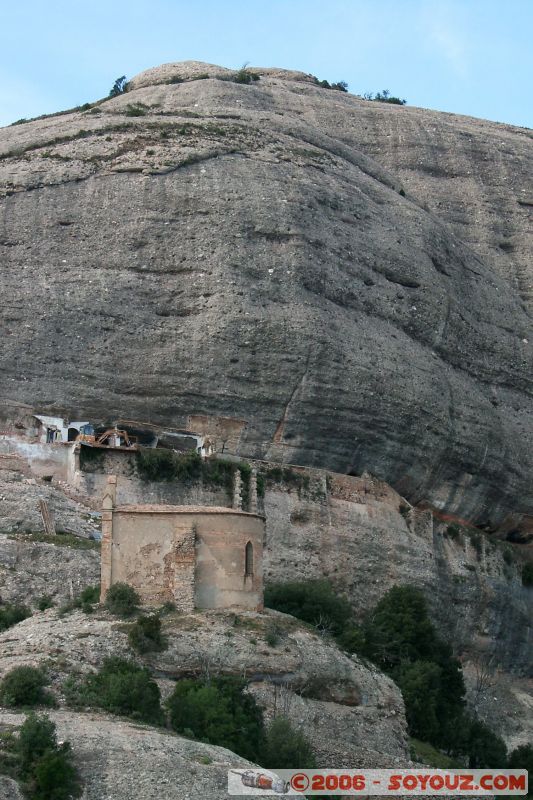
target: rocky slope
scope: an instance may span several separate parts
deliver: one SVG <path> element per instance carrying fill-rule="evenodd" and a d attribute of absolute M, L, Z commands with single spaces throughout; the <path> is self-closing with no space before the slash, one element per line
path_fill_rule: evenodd
<path fill-rule="evenodd" d="M 385 106 L 317 87 L 309 75 L 262 69 L 259 82 L 236 85 L 222 69 L 193 62 L 155 68 L 133 79 L 128 93 L 86 110 L 0 130 L 0 255 L 3 270 L 2 415 L 14 419 L 21 404 L 98 419 L 124 417 L 181 426 L 189 413 L 221 414 L 246 419 L 241 453 L 359 473 L 366 469 L 394 484 L 412 500 L 428 499 L 471 519 L 496 525 L 510 512 L 531 515 L 533 451 L 531 299 L 532 276 L 526 260 L 531 142 L 528 131 L 416 109 Z"/>
<path fill-rule="evenodd" d="M 227 674 L 247 677 L 250 691 L 265 709 L 267 720 L 278 714 L 287 714 L 308 736 L 321 766 L 339 767 L 352 762 L 371 767 L 401 765 L 409 761 L 402 696 L 393 682 L 375 668 L 342 654 L 334 645 L 285 615 L 268 611 L 262 614 L 251 613 L 207 612 L 186 615 L 172 614 L 164 619 L 164 632 L 168 640 L 168 650 L 136 659 L 148 665 L 159 682 L 164 696 L 170 694 L 175 680 L 185 676 Z M 0 677 L 13 667 L 25 664 L 46 666 L 54 692 L 61 701 L 64 679 L 98 668 L 106 656 L 136 657 L 127 642 L 127 626 L 103 611 L 88 615 L 78 611 L 60 618 L 54 609 L 27 619 L 0 635 Z M 276 625 L 278 639 L 274 645 L 268 645 L 265 636 Z"/>
<path fill-rule="evenodd" d="M 98 713 L 78 713 L 62 710 L 48 713 L 57 726 L 58 739 L 70 741 L 73 748 L 74 761 L 80 772 L 84 788 L 83 800 L 130 800 L 133 789 L 136 800 L 216 800 L 226 795 L 228 769 L 245 768 L 251 763 L 225 749 L 182 738 L 165 731 Z M 0 710 L 0 731 L 16 731 L 24 721 L 24 714 Z M 22 796 L 10 780 L 0 778 L 0 800 L 22 800 Z"/>
<path fill-rule="evenodd" d="M 47 505 L 57 532 L 71 533 L 86 539 L 100 536 L 100 513 L 93 510 L 88 505 L 84 505 L 65 495 L 64 489 L 30 475 L 21 473 L 19 469 L 3 469 L 0 461 L 0 533 L 23 533 L 27 531 L 39 531 L 44 529 L 39 502 L 44 501 Z"/>
<path fill-rule="evenodd" d="M 58 535 L 58 543 L 36 541 L 32 535 L 11 536 L 0 534 L 0 601 L 7 603 L 16 603 L 36 607 L 40 598 L 48 596 L 55 605 L 60 605 L 79 593 L 88 586 L 98 585 L 100 581 L 100 546 L 88 549 L 70 546 L 62 541 L 62 537 Z"/>

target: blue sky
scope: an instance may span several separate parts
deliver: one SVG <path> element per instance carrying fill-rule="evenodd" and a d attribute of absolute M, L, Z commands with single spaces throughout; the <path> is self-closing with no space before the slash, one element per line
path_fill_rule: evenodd
<path fill-rule="evenodd" d="M 0 126 L 18 119 L 61 110 L 105 96 L 116 77 L 125 74 L 130 77 L 147 68 L 164 62 L 194 59 L 239 68 L 246 61 L 255 66 L 276 66 L 305 71 L 330 80 L 346 80 L 354 94 L 387 88 L 414 105 L 533 127 L 531 84 L 533 76 L 533 0 L 317 0 L 131 0 L 127 2 L 30 0 L 2 0 L 0 10 Z"/>

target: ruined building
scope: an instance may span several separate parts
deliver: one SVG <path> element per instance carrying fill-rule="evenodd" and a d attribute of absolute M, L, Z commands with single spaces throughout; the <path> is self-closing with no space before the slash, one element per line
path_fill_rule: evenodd
<path fill-rule="evenodd" d="M 237 470 L 233 508 L 196 506 L 158 505 L 116 505 L 116 476 L 109 476 L 102 508 L 101 600 L 105 600 L 109 586 L 121 581 L 134 587 L 145 605 L 158 606 L 166 602 L 176 603 L 178 610 L 186 612 L 198 608 L 205 609 L 235 607 L 260 610 L 263 604 L 263 581 L 262 556 L 265 520 L 257 513 L 255 475 L 252 479 L 252 513 L 242 511 L 240 499 L 240 476 Z"/>

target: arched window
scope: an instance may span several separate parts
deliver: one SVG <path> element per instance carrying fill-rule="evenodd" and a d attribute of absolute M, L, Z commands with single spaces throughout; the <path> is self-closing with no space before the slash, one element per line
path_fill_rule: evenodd
<path fill-rule="evenodd" d="M 253 576 L 253 546 L 250 541 L 246 544 L 245 553 L 245 577 Z"/>

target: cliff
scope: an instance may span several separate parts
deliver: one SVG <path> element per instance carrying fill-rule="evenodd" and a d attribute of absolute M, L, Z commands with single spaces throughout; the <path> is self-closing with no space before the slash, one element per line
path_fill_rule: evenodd
<path fill-rule="evenodd" d="M 393 585 L 415 585 L 425 591 L 438 632 L 447 639 L 462 662 L 470 704 L 512 748 L 529 740 L 532 734 L 531 697 L 533 590 L 521 584 L 522 557 L 529 557 L 530 545 L 511 545 L 467 527 L 454 531 L 426 511 L 410 509 L 391 487 L 373 478 L 337 475 L 318 470 L 289 472 L 284 481 L 266 473 L 263 506 L 267 516 L 264 556 L 265 582 L 328 578 L 338 592 L 349 598 L 358 619 L 370 611 Z M 209 662 L 214 670 L 254 676 L 255 690 L 267 709 L 279 699 L 272 686 L 282 687 L 286 701 L 291 703 L 305 721 L 317 713 L 326 727 L 339 732 L 329 756 L 342 762 L 342 740 L 351 741 L 350 759 L 370 758 L 368 763 L 377 764 L 379 752 L 397 758 L 400 739 L 387 743 L 383 731 L 392 724 L 389 716 L 402 717 L 395 701 L 392 705 L 396 715 L 386 715 L 391 689 L 385 677 L 374 671 L 374 678 L 323 640 L 289 626 L 278 648 L 270 649 L 263 644 L 264 630 L 271 620 L 269 614 L 243 617 L 243 624 L 234 624 L 231 614 L 198 614 L 167 621 L 170 647 L 150 664 L 155 673 L 171 679 L 199 671 Z M 59 534 L 56 544 L 36 541 L 26 533 L 0 535 L 0 596 L 4 602 L 24 603 L 34 608 L 44 594 L 57 606 L 85 587 L 99 583 L 100 565 L 98 544 L 91 542 L 91 549 L 73 549 Z M 106 654 L 127 654 L 126 636 L 113 629 L 104 613 L 103 619 L 76 613 L 59 622 L 54 611 L 22 622 L 1 636 L 0 672 L 14 665 L 43 658 L 57 647 L 70 664 L 63 667 L 66 674 L 78 664 L 97 666 Z M 117 479 L 120 502 L 134 503 L 148 496 L 153 502 L 218 504 L 221 496 L 201 484 L 153 483 L 122 475 Z M 19 482 L 18 507 L 33 507 L 36 485 Z M 302 703 L 300 695 L 308 683 L 322 683 L 323 693 Z M 369 746 L 368 731 L 375 713 L 376 744 Z M 63 505 L 56 495 L 49 495 L 50 510 L 59 512 Z M 351 702 L 364 696 L 369 701 L 354 712 Z M 327 753 L 325 739 L 313 743 L 322 754 Z M 80 534 L 84 522 L 80 511 Z M 10 531 L 17 520 L 10 518 Z"/>
<path fill-rule="evenodd" d="M 122 418 L 182 427 L 190 413 L 223 415 L 246 420 L 240 454 L 361 474 L 365 469 L 389 482 L 412 501 L 426 500 L 474 521 L 498 526 L 510 512 L 527 520 L 532 511 L 533 412 L 532 405 L 531 269 L 526 262 L 530 133 L 521 129 L 412 108 L 388 106 L 316 86 L 311 76 L 279 70 L 257 70 L 261 78 L 250 85 L 235 84 L 228 70 L 189 61 L 150 70 L 131 81 L 128 93 L 89 108 L 0 130 L 0 254 L 3 277 L 0 402 L 4 419 L 16 420 L 24 405 L 101 421 Z"/>

